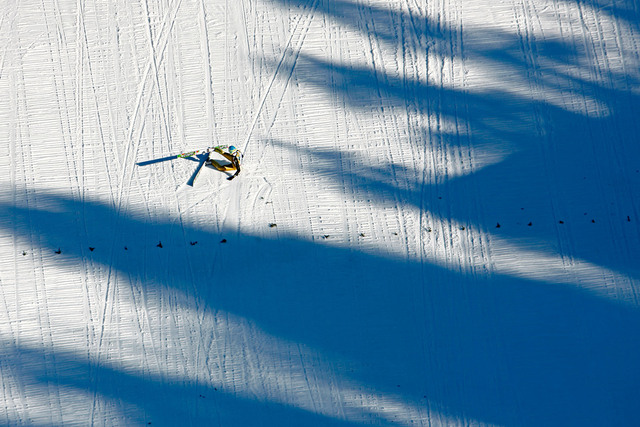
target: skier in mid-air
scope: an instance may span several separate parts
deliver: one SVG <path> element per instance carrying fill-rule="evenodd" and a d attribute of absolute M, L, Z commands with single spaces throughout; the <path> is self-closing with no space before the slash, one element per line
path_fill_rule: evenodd
<path fill-rule="evenodd" d="M 221 155 L 232 163 L 221 163 L 217 160 L 211 159 L 207 160 L 207 164 L 211 165 L 218 170 L 223 172 L 232 171 L 236 170 L 235 174 L 226 179 L 230 180 L 234 179 L 240 172 L 240 151 L 234 146 L 219 145 L 221 146 L 215 146 L 213 150 Z"/>

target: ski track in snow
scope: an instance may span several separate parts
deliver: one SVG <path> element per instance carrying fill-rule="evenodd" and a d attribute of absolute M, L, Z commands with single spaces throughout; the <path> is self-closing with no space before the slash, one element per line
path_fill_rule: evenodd
<path fill-rule="evenodd" d="M 13 425 L 506 425 L 632 425 L 637 418 L 640 305 L 639 153 L 640 13 L 634 1 L 578 0 L 435 0 L 239 0 L 175 0 L 101 3 L 23 0 L 0 11 L 0 163 L 6 172 L 0 184 L 0 424 Z M 193 158 L 136 164 L 218 144 L 238 145 L 244 152 L 242 174 L 233 181 L 204 166 L 193 187 L 185 185 L 197 165 Z"/>

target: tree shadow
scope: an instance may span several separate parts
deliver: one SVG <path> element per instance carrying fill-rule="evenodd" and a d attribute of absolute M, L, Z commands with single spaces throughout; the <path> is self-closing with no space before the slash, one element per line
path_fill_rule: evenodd
<path fill-rule="evenodd" d="M 354 0 L 319 0 L 315 10 L 324 15 L 332 17 L 340 25 L 355 29 L 365 34 L 370 34 L 378 39 L 397 44 L 404 38 L 410 38 L 423 41 L 422 47 L 430 45 L 429 39 L 441 37 L 444 29 L 440 24 L 426 20 L 412 9 L 411 5 L 407 6 L 407 10 L 361 3 Z M 637 28 L 640 21 L 640 11 L 636 2 L 632 0 L 624 0 L 613 2 L 606 0 L 563 0 L 562 3 L 571 3 L 581 5 L 594 6 L 595 11 L 602 12 L 612 19 L 623 21 L 627 24 Z M 281 4 L 284 10 L 304 10 L 315 4 L 314 0 L 269 0 L 273 3 Z M 408 29 L 411 33 L 402 35 L 394 29 L 401 23 L 409 23 Z M 447 27 L 446 31 L 453 35 L 452 29 Z M 427 35 L 427 40 L 421 37 Z"/>
<path fill-rule="evenodd" d="M 631 424 L 639 394 L 640 369 L 635 360 L 640 348 L 640 316 L 634 307 L 597 297 L 572 286 L 497 276 L 486 277 L 454 272 L 446 268 L 282 236 L 275 240 L 240 233 L 223 245 L 219 243 L 225 233 L 191 226 L 175 227 L 167 217 L 152 222 L 120 214 L 101 202 L 86 200 L 82 203 L 63 196 L 37 192 L 40 209 L 5 203 L 0 206 L 0 215 L 13 221 L 2 226 L 20 238 L 37 233 L 43 248 L 64 246 L 66 263 L 91 262 L 110 267 L 127 277 L 137 278 L 148 291 L 198 295 L 208 311 L 226 311 L 255 323 L 267 334 L 319 350 L 334 375 L 375 395 L 389 396 L 455 419 L 506 425 Z M 74 383 L 79 389 L 93 383 L 98 394 L 113 395 L 121 389 L 120 380 L 154 394 L 162 391 L 153 381 L 145 383 L 100 365 L 93 367 L 103 379 L 49 377 L 47 383 Z M 232 284 L 211 274 L 209 266 L 199 266 L 198 259 L 211 259 L 214 244 L 218 249 L 213 259 L 246 259 L 246 267 L 237 272 Z M 87 221 L 103 225 L 82 238 L 70 233 L 75 211 L 83 209 Z M 288 409 L 276 410 L 274 417 L 303 421 L 314 416 Z M 223 410 L 228 417 L 252 402 L 235 402 Z M 84 239 L 98 242 L 88 257 L 79 243 Z M 170 393 L 196 395 L 190 387 L 178 386 Z M 148 404 L 133 394 L 125 399 L 143 407 Z M 187 243 L 195 235 L 203 244 L 191 248 Z M 128 251 L 114 254 L 122 244 L 131 241 Z M 378 423 L 394 422 L 378 413 Z M 193 260 L 193 269 L 184 268 L 186 258 Z M 164 249 L 155 248 L 156 240 L 162 240 Z M 205 279 L 194 282 L 192 274 Z M 347 420 L 362 421 L 362 415 Z"/>
<path fill-rule="evenodd" d="M 358 424 L 312 413 L 276 402 L 260 401 L 241 396 L 231 390 L 185 378 L 168 379 L 161 376 L 137 371 L 110 363 L 96 364 L 86 358 L 70 352 L 59 350 L 53 351 L 13 346 L 9 340 L 3 340 L 3 363 L 15 367 L 17 380 L 27 385 L 23 399 L 33 398 L 53 384 L 68 405 L 60 409 L 63 424 L 105 424 L 118 423 L 126 420 L 126 424 L 161 426 L 166 425 L 255 425 L 257 420 L 276 420 L 283 425 L 305 425 L 354 426 Z M 111 419 L 91 419 L 95 404 L 118 414 Z M 33 420 L 39 418 L 37 404 L 31 404 L 29 425 L 34 425 Z M 95 388 L 102 400 L 96 402 L 91 394 Z M 55 414 L 49 414 L 46 407 L 40 410 L 48 417 L 56 418 Z M 7 425 L 19 424 L 19 420 L 7 420 Z M 55 358 L 55 367 L 49 361 Z M 68 399 L 69 394 L 75 399 Z"/>
<path fill-rule="evenodd" d="M 284 55 L 296 63 L 293 76 L 298 83 L 322 89 L 346 105 L 368 112 L 392 108 L 416 110 L 422 115 L 461 125 L 456 132 L 435 127 L 415 131 L 423 136 L 412 142 L 414 151 L 430 152 L 475 153 L 452 161 L 467 162 L 465 174 L 452 178 L 429 171 L 434 180 L 426 185 L 418 169 L 399 183 L 389 179 L 351 179 L 355 186 L 365 185 L 373 195 L 395 195 L 410 204 L 485 230 L 501 225 L 500 235 L 513 239 L 536 239 L 559 247 L 558 234 L 569 234 L 574 244 L 561 248 L 566 255 L 629 274 L 636 278 L 639 272 L 635 261 L 640 255 L 636 193 L 640 193 L 640 173 L 636 159 L 640 156 L 636 140 L 640 132 L 636 116 L 640 97 L 630 89 L 638 82 L 635 76 L 623 76 L 627 85 L 613 85 L 620 77 L 602 71 L 596 80 L 585 76 L 583 56 L 570 42 L 535 41 L 536 60 L 527 59 L 518 35 L 494 29 L 477 30 L 470 36 L 501 41 L 499 49 L 490 44 L 466 48 L 465 58 L 479 57 L 513 71 L 512 81 L 538 88 L 532 91 L 546 93 L 539 99 L 532 99 L 511 91 L 507 81 L 503 87 L 474 92 L 416 80 L 361 65 L 334 62 L 302 53 Z M 414 21 L 415 17 L 402 12 L 341 1 L 319 3 L 318 10 L 346 26 L 363 30 L 375 24 L 382 28 L 395 28 L 392 23 Z M 404 39 L 426 39 L 430 43 L 427 52 L 437 47 L 439 55 L 452 55 L 453 43 L 460 35 L 453 29 L 424 19 L 421 34 L 417 25 L 412 26 L 417 32 L 410 35 L 373 33 L 381 39 L 401 46 Z M 345 161 L 345 153 L 308 153 L 318 158 L 331 157 L 341 169 L 332 176 L 338 179 L 359 169 Z M 586 111 L 558 103 L 557 99 L 569 99 L 573 96 L 582 98 Z M 479 200 L 481 214 L 469 211 L 470 197 Z M 628 241 L 623 249 L 612 233 L 623 234 Z M 473 165 L 477 158 L 500 159 L 485 165 Z M 446 200 L 446 212 L 439 212 L 440 203 L 430 193 Z M 402 167 L 387 165 L 388 175 Z M 300 150 L 295 141 L 289 141 L 292 150 Z M 308 3 L 282 1 L 283 5 Z M 616 164 L 602 163 L 604 158 Z M 561 223 L 566 231 L 558 231 Z"/>

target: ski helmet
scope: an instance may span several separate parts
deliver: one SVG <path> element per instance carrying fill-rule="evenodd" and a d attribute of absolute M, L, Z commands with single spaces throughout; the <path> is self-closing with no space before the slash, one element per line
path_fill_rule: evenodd
<path fill-rule="evenodd" d="M 234 146 L 230 146 L 229 148 L 229 152 L 230 154 L 234 154 L 238 149 Z"/>

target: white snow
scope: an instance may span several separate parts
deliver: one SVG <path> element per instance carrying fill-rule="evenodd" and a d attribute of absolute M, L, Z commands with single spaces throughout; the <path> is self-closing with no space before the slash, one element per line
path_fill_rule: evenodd
<path fill-rule="evenodd" d="M 635 0 L 200 0 L 82 2 L 25 0 L 0 7 L 0 196 L 0 425 L 185 425 L 256 426 L 349 425 L 464 426 L 636 425 L 640 396 L 640 8 Z M 234 180 L 207 166 L 192 187 L 187 185 L 199 159 L 160 159 L 217 144 L 237 145 L 244 153 L 242 173 Z"/>

